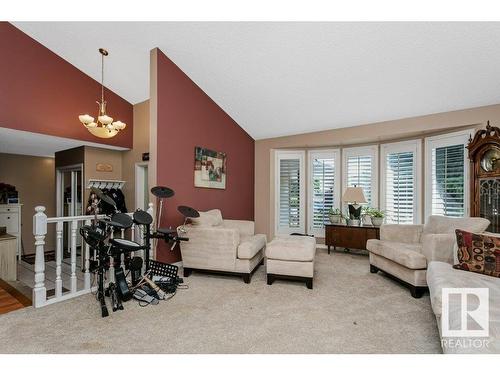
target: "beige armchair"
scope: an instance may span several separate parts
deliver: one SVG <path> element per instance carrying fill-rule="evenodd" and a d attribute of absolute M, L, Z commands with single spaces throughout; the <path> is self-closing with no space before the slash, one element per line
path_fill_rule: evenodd
<path fill-rule="evenodd" d="M 245 283 L 249 283 L 252 274 L 263 261 L 266 245 L 266 236 L 262 234 L 254 234 L 254 221 L 234 220 L 223 220 L 220 210 L 212 210 L 205 212 L 200 212 L 200 217 L 191 219 L 191 224 L 186 225 L 184 231 L 178 234 L 190 238 L 181 244 L 181 251 L 184 273 L 187 278 L 193 270 L 201 270 L 219 273 L 233 274 L 242 276 Z"/>
<path fill-rule="evenodd" d="M 367 248 L 369 252 L 370 272 L 376 273 L 380 270 L 409 286 L 413 298 L 420 298 L 427 288 L 426 275 L 427 266 L 432 261 L 439 261 L 453 264 L 455 242 L 456 244 L 455 229 L 461 229 L 472 232 L 483 232 L 489 225 L 489 220 L 482 218 L 454 218 L 442 216 L 430 216 L 425 225 L 404 225 L 390 224 L 382 225 L 380 229 L 380 240 L 372 239 L 367 241 Z"/>

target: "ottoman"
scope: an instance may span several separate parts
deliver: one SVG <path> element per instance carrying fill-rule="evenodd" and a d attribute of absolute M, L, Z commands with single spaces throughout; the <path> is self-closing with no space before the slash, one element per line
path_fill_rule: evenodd
<path fill-rule="evenodd" d="M 266 246 L 266 261 L 267 283 L 270 286 L 276 278 L 304 281 L 309 289 L 313 289 L 314 264 L 314 260 L 316 249 L 316 241 L 314 237 L 302 236 L 288 236 L 284 237 L 277 237 Z"/>

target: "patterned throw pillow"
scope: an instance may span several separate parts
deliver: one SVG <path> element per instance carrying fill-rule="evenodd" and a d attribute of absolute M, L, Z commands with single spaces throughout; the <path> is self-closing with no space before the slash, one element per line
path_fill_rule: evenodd
<path fill-rule="evenodd" d="M 452 266 L 457 269 L 474 272 L 496 277 L 500 277 L 500 237 L 484 234 L 476 234 L 457 229 L 456 233 L 458 249 L 458 260 L 459 264 Z"/>

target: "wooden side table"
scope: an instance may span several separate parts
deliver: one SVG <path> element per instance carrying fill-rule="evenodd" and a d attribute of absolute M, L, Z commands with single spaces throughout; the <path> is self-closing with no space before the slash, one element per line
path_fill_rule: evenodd
<path fill-rule="evenodd" d="M 366 250 L 366 243 L 368 239 L 380 239 L 380 227 L 376 227 L 371 225 L 349 226 L 350 225 L 340 224 L 325 224 L 325 244 L 327 245 L 329 255 L 331 246 L 333 246 L 335 251 L 337 247 L 342 247 L 348 249 L 359 249 Z"/>

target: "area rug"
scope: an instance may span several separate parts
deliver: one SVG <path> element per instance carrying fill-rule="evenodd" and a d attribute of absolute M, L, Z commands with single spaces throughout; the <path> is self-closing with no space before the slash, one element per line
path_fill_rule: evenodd
<path fill-rule="evenodd" d="M 428 294 L 417 300 L 411 297 L 408 289 L 381 274 L 370 274 L 368 256 L 345 253 L 335 253 L 328 255 L 324 249 L 318 249 L 315 268 L 314 290 L 308 290 L 303 283 L 276 280 L 270 287 L 265 280 L 265 266 L 261 266 L 254 275 L 250 284 L 246 284 L 238 277 L 209 275 L 195 272 L 185 280 L 190 289 L 179 291 L 174 298 L 154 306 L 140 307 L 136 301 L 125 302 L 125 310 L 112 313 L 106 318 L 101 318 L 98 303 L 92 294 L 37 309 L 30 307 L 0 316 L 0 353 L 441 353 L 437 322 L 432 312 Z"/>

